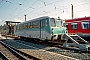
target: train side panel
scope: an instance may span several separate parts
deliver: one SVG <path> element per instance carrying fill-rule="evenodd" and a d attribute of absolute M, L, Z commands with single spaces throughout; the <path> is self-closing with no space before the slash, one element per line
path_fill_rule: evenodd
<path fill-rule="evenodd" d="M 17 29 L 16 34 L 18 36 L 27 37 L 31 38 L 35 38 L 44 39 L 42 40 L 47 39 L 51 39 L 51 33 L 50 29 L 49 18 L 45 18 L 45 19 L 38 20 L 38 25 L 37 23 L 38 27 L 34 26 L 33 25 L 36 23 L 33 23 L 34 22 L 36 21 L 32 21 L 32 22 L 32 27 L 30 28 L 21 29 Z M 18 25 L 17 27 L 19 27 Z M 23 24 L 22 23 L 22 25 L 23 25 Z"/>
<path fill-rule="evenodd" d="M 46 39 L 46 37 L 50 39 L 51 38 L 51 34 L 50 34 L 44 29 L 41 30 L 41 35 L 40 33 L 40 29 L 27 29 L 23 30 L 19 30 L 16 32 L 17 36 L 27 37 L 32 38 L 37 38 Z"/>
<path fill-rule="evenodd" d="M 79 34 L 81 36 L 90 36 L 90 17 L 83 17 L 85 18 L 80 18 L 68 20 L 66 20 L 66 24 L 69 25 L 67 27 L 69 35 L 70 34 Z"/>

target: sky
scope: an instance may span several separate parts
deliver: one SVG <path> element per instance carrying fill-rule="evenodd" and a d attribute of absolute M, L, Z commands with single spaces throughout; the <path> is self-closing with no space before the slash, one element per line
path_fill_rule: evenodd
<path fill-rule="evenodd" d="M 74 17 L 75 18 L 79 18 L 87 16 L 87 17 L 90 16 L 90 0 L 0 0 L 0 25 L 6 24 L 5 23 L 5 21 L 11 21 L 20 22 L 24 22 L 25 18 L 25 14 L 26 15 L 26 19 L 27 21 L 38 17 L 45 16 L 55 17 L 55 18 L 59 17 L 64 20 L 66 19 L 70 19 L 72 18 L 71 15 L 71 4 L 73 5 Z"/>

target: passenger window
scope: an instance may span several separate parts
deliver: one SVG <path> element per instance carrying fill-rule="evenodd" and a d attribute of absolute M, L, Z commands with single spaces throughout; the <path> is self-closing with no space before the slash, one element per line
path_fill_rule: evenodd
<path fill-rule="evenodd" d="M 78 23 L 71 23 L 71 29 L 78 29 Z"/>
<path fill-rule="evenodd" d="M 50 24 L 52 27 L 56 27 L 55 19 L 53 18 L 50 19 Z"/>
<path fill-rule="evenodd" d="M 39 26 L 39 21 L 36 21 L 32 22 L 33 29 L 34 28 L 38 28 Z"/>
<path fill-rule="evenodd" d="M 45 20 L 46 23 L 45 26 L 48 26 L 48 20 Z"/>
<path fill-rule="evenodd" d="M 26 28 L 28 28 L 28 24 L 26 22 Z"/>
<path fill-rule="evenodd" d="M 30 24 L 29 22 L 28 24 L 28 28 L 29 28 Z"/>
<path fill-rule="evenodd" d="M 32 28 L 32 22 L 30 22 L 30 28 Z"/>
<path fill-rule="evenodd" d="M 41 20 L 40 24 L 41 23 L 41 28 L 43 26 L 42 23 L 43 24 Z"/>
<path fill-rule="evenodd" d="M 35 28 L 38 28 L 39 26 L 39 21 L 35 21 Z"/>
<path fill-rule="evenodd" d="M 26 30 L 27 27 L 27 23 L 24 24 Z"/>
<path fill-rule="evenodd" d="M 22 29 L 24 29 L 24 23 L 22 26 Z"/>
<path fill-rule="evenodd" d="M 23 25 L 21 25 L 21 29 L 23 29 Z"/>
<path fill-rule="evenodd" d="M 81 23 L 82 29 L 89 29 L 90 25 L 89 26 L 89 21 L 84 21 L 82 22 Z"/>
<path fill-rule="evenodd" d="M 32 23 L 30 21 L 28 24 L 28 28 L 32 28 Z"/>
<path fill-rule="evenodd" d="M 21 25 L 20 24 L 19 29 L 21 29 Z"/>
<path fill-rule="evenodd" d="M 33 20 L 32 24 L 32 28 L 34 28 L 34 24 L 35 25 Z"/>
<path fill-rule="evenodd" d="M 17 25 L 17 30 L 19 30 L 19 25 Z"/>
<path fill-rule="evenodd" d="M 24 24 L 24 29 L 26 29 L 26 24 Z"/>
<path fill-rule="evenodd" d="M 44 27 L 44 20 L 39 21 L 41 22 L 41 27 Z"/>
<path fill-rule="evenodd" d="M 19 29 L 22 29 L 22 24 L 21 24 Z"/>
<path fill-rule="evenodd" d="M 42 20 L 42 27 L 44 27 L 44 20 Z"/>

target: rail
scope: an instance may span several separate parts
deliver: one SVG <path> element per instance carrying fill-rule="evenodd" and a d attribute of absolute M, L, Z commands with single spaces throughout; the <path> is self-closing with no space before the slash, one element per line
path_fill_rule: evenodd
<path fill-rule="evenodd" d="M 3 54 L 0 50 L 0 57 L 4 60 L 10 60 Z"/>
<path fill-rule="evenodd" d="M 13 49 L 19 53 L 25 56 L 26 56 L 31 59 L 36 60 L 42 60 L 40 59 L 35 57 L 28 54 L 17 49 L 11 46 L 8 46 Z"/>
<path fill-rule="evenodd" d="M 16 54 L 16 53 L 19 54 L 17 56 L 20 55 L 20 57 L 19 57 L 21 60 L 27 60 L 25 58 L 23 58 L 24 55 L 26 57 L 30 59 L 33 59 L 33 60 L 41 60 L 42 59 L 36 58 L 36 57 L 30 55 L 24 52 L 21 51 L 9 45 L 2 42 L 4 45 L 7 45 L 9 47 L 9 49 L 11 49 L 14 50 Z M 21 55 L 23 55 L 22 57 Z M 20 54 L 21 54 L 21 55 Z"/>
<path fill-rule="evenodd" d="M 11 52 L 17 57 L 22 60 L 26 60 L 26 59 L 14 50 L 12 49 L 4 43 L 1 41 L 0 42 L 1 44 L 8 49 L 9 49 L 10 53 Z"/>

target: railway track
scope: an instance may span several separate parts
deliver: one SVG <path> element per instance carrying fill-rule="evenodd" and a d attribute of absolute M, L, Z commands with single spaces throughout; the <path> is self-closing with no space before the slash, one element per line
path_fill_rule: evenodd
<path fill-rule="evenodd" d="M 69 49 L 69 50 L 72 50 L 76 52 L 87 52 L 90 53 L 90 47 L 89 48 L 90 44 L 88 44 L 88 42 L 84 41 L 82 38 L 80 38 L 80 36 L 77 35 L 74 36 L 74 35 L 70 35 L 70 36 L 66 35 L 67 36 L 71 38 L 71 37 L 74 38 L 78 36 L 79 38 L 77 38 L 82 40 L 79 40 L 80 41 L 76 40 L 76 42 L 75 41 L 74 42 L 73 41 L 71 41 L 67 43 L 64 43 L 64 42 L 67 42 L 68 40 L 67 41 L 61 40 L 64 41 L 64 42 L 61 42 L 60 40 L 57 40 L 57 42 L 56 41 L 48 40 L 47 41 L 43 41 L 38 39 L 33 39 L 33 38 L 29 39 L 23 37 L 23 39 L 20 40 L 29 41 L 29 42 L 37 43 L 37 44 L 43 44 L 43 45 L 47 45 L 47 46 L 54 46 L 54 47 L 63 48 L 63 49 Z M 15 39 L 18 39 L 18 38 L 15 38 Z M 86 46 L 88 46 L 88 48 Z M 20 39 L 20 38 L 19 38 Z M 69 39 L 70 40 L 70 39 Z M 73 40 L 73 39 L 72 39 Z M 78 41 L 78 42 L 77 42 Z M 72 43 L 71 43 L 72 42 Z M 78 43 L 79 42 L 79 43 Z M 81 43 L 81 44 L 80 43 Z"/>
<path fill-rule="evenodd" d="M 9 50 L 5 47 L 5 45 L 3 45 L 2 43 L 0 43 L 0 50 L 2 52 L 2 54 L 7 60 L 13 60 L 13 57 L 15 60 L 24 59 L 23 57 L 21 58 L 21 56 L 16 53 L 15 55 L 13 51 L 12 52 L 10 51 L 11 49 Z M 19 57 L 14 56 L 17 54 Z M 20 57 L 20 58 L 19 58 Z"/>
<path fill-rule="evenodd" d="M 0 42 L 0 50 L 1 60 L 4 60 L 2 59 L 7 60 L 41 60 L 37 58 L 25 53 L 14 48 L 6 44 L 1 41 Z"/>
<path fill-rule="evenodd" d="M 4 54 L 0 51 L 0 60 L 8 60 Z"/>
<path fill-rule="evenodd" d="M 20 39 L 23 41 L 32 42 L 32 43 L 44 45 L 52 47 L 56 47 L 61 48 L 66 50 L 70 50 L 75 52 L 79 52 L 81 53 L 84 52 L 78 49 L 70 48 L 65 48 L 62 46 L 63 45 L 59 43 L 54 41 L 45 41 L 33 39 Z M 85 53 L 86 53 L 86 52 L 85 51 Z"/>
<path fill-rule="evenodd" d="M 90 55 L 90 51 L 83 51 L 79 49 L 71 47 L 65 47 L 61 46 L 64 45 L 58 42 L 60 41 L 45 41 L 33 39 L 23 39 L 23 41 L 31 42 L 37 44 L 48 45 L 46 46 L 55 47 L 62 48 L 62 49 L 74 51 L 76 53 L 89 53 Z"/>
<path fill-rule="evenodd" d="M 69 60 L 67 59 L 72 60 L 76 60 L 74 59 L 78 60 L 77 59 L 72 57 L 66 56 L 52 52 L 46 50 L 48 49 L 46 47 L 48 46 L 45 46 L 37 44 L 32 44 L 34 43 L 29 44 L 28 42 L 20 41 L 21 40 L 17 41 L 13 40 L 15 41 L 12 40 L 12 41 L 7 40 L 9 41 L 3 41 L 6 43 L 11 45 L 12 46 L 13 46 L 18 49 L 28 54 L 32 54 L 31 55 L 41 59 L 42 60 L 56 60 L 54 59 L 61 60 Z M 17 45 L 16 46 L 16 44 L 17 44 Z M 45 48 L 47 49 L 44 49 Z M 58 57 L 58 58 L 57 59 L 57 57 Z"/>
<path fill-rule="evenodd" d="M 61 49 L 61 48 L 56 48 L 56 47 L 49 47 L 49 46 L 41 45 L 41 44 L 28 43 L 30 42 L 20 41 L 20 40 L 16 40 L 16 41 L 5 41 L 5 43 L 11 44 L 9 44 L 24 52 L 28 53 L 28 54 L 32 54 L 32 56 L 34 56 L 43 59 L 43 58 L 46 59 L 47 58 L 47 60 L 51 59 L 54 60 L 56 58 L 58 60 L 58 59 L 62 59 L 65 60 L 65 59 L 70 59 L 70 60 L 73 60 L 74 59 L 86 60 L 86 59 L 90 59 L 89 57 L 90 57 L 90 54 L 85 54 L 85 53 L 83 54 L 83 53 L 76 53 L 74 51 L 71 51 L 71 50 Z M 17 44 L 17 46 L 14 45 Z M 53 56 L 56 56 L 56 57 L 53 57 Z M 65 57 L 66 55 L 67 57 Z M 63 56 L 62 55 L 63 55 Z M 62 57 L 61 56 L 62 56 Z M 58 57 L 58 58 L 57 58 Z"/>

